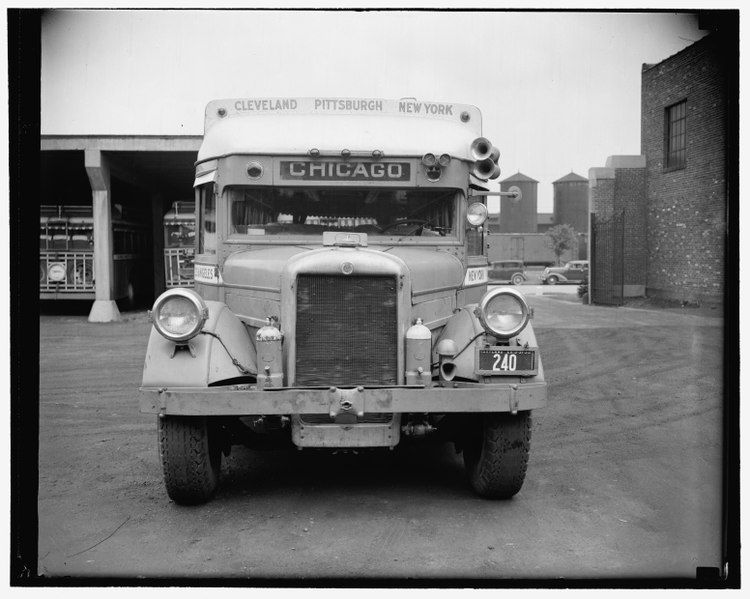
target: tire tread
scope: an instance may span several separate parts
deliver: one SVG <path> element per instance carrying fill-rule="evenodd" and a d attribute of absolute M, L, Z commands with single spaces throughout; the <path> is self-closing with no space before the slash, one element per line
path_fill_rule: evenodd
<path fill-rule="evenodd" d="M 520 412 L 516 415 L 504 414 L 489 414 L 483 417 L 481 449 L 478 456 L 472 456 L 465 451 L 464 457 L 472 488 L 481 496 L 491 498 L 510 498 L 519 492 L 524 482 L 528 464 L 531 436 L 531 412 Z"/>
<path fill-rule="evenodd" d="M 212 445 L 209 435 L 208 424 L 206 418 L 196 417 L 159 417 L 159 447 L 163 469 L 164 479 L 168 494 L 175 502 L 182 504 L 193 504 L 202 503 L 210 499 L 217 488 L 221 456 Z"/>

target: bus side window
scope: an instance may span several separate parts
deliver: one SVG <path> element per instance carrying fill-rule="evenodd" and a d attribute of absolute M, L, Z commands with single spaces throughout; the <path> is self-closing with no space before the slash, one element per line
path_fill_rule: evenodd
<path fill-rule="evenodd" d="M 215 187 L 213 182 L 200 186 L 199 191 L 199 226 L 198 253 L 203 254 L 215 254 L 217 247 L 216 224 L 216 206 Z"/>

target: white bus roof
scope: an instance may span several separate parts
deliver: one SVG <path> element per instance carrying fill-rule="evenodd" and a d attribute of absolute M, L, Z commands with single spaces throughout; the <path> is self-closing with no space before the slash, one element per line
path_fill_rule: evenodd
<path fill-rule="evenodd" d="M 229 154 L 270 154 L 303 155 L 315 147 L 322 152 L 340 152 L 343 148 L 355 152 L 371 152 L 378 149 L 386 156 L 421 156 L 429 151 L 437 155 L 447 153 L 454 158 L 472 160 L 469 151 L 471 142 L 481 134 L 481 113 L 476 107 L 468 105 L 418 101 L 413 99 L 392 100 L 339 98 L 244 98 L 211 101 L 206 108 L 204 139 L 198 155 L 198 162 Z"/>

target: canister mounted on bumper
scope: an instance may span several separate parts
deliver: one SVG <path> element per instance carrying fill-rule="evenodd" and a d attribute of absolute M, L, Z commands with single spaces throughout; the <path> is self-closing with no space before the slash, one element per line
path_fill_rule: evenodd
<path fill-rule="evenodd" d="M 405 377 L 406 385 L 423 385 L 426 387 L 432 387 L 431 350 L 432 334 L 429 328 L 425 326 L 420 318 L 416 318 L 415 322 L 407 331 L 405 337 L 406 349 L 405 362 L 406 360 Z"/>
<path fill-rule="evenodd" d="M 257 379 L 258 387 L 262 389 L 282 387 L 283 383 L 283 368 L 282 347 L 283 335 L 275 324 L 275 320 L 269 317 L 265 326 L 261 327 L 256 334 L 256 341 L 257 361 L 259 368 Z"/>

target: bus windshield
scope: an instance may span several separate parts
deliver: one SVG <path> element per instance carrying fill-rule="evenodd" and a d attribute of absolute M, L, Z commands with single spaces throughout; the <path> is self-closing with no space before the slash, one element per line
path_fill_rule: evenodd
<path fill-rule="evenodd" d="M 340 230 L 358 231 L 377 236 L 456 236 L 455 215 L 459 193 L 456 189 L 346 188 L 340 187 L 288 187 L 264 188 L 243 186 L 227 188 L 230 210 L 230 234 L 248 236 L 277 235 L 320 235 L 323 231 Z"/>

